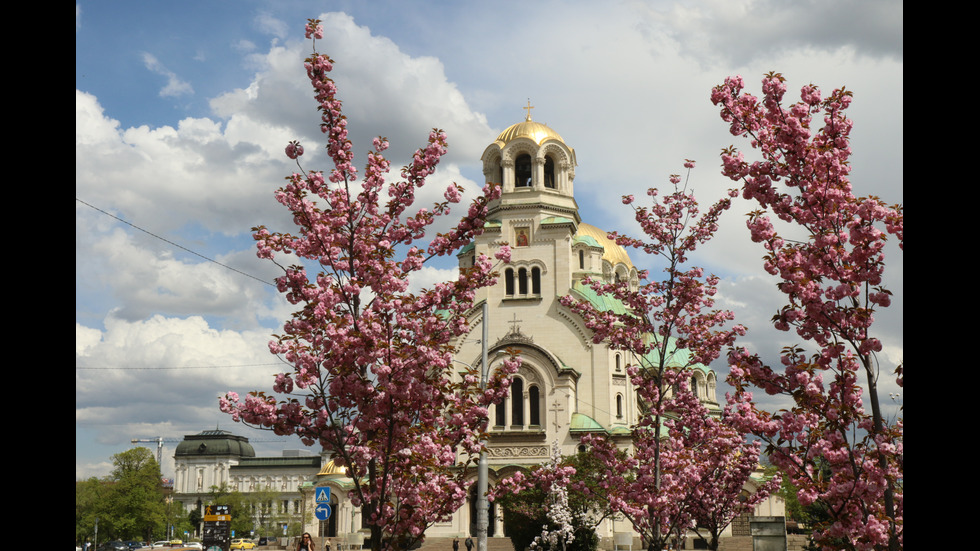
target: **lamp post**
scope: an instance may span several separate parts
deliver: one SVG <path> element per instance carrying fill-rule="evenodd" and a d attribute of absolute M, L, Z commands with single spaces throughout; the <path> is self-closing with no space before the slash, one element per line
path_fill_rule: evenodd
<path fill-rule="evenodd" d="M 477 551 L 486 551 L 489 520 L 489 506 L 486 494 L 488 489 L 488 457 L 485 449 L 487 442 L 485 438 L 481 443 L 482 447 L 478 464 L 477 499 L 476 507 Z M 488 306 L 486 300 L 482 306 L 483 326 L 481 343 L 482 349 L 482 359 L 480 373 L 480 390 L 485 392 L 487 383 L 489 369 L 487 344 L 488 340 Z M 470 364 L 454 359 L 454 361 L 472 368 Z"/>
<path fill-rule="evenodd" d="M 477 551 L 487 551 L 488 513 L 487 491 L 488 487 L 488 459 L 486 449 L 486 439 L 482 443 L 478 467 L 477 522 Z M 481 391 L 485 391 L 488 377 L 488 302 L 486 299 L 482 306 L 482 342 Z"/>

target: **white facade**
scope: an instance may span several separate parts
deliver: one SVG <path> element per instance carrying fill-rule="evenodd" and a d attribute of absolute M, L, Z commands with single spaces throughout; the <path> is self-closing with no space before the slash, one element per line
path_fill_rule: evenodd
<path fill-rule="evenodd" d="M 199 510 L 211 500 L 212 488 L 222 488 L 256 496 L 261 492 L 264 502 L 257 504 L 255 512 L 256 525 L 263 521 L 276 524 L 275 533 L 264 535 L 281 535 L 281 524 L 300 523 L 304 505 L 303 487 L 313 483 L 321 467 L 321 458 L 306 451 L 284 451 L 280 457 L 257 457 L 247 439 L 221 430 L 208 430 L 195 435 L 187 435 L 175 450 L 175 464 L 174 499 L 182 504 L 185 511 Z"/>

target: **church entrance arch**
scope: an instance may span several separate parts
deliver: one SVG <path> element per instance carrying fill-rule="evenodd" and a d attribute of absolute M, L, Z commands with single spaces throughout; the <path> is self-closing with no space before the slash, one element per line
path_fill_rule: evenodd
<path fill-rule="evenodd" d="M 471 537 L 477 537 L 477 519 L 478 491 L 477 484 L 474 483 L 471 487 L 469 500 L 470 504 L 470 514 L 469 533 Z M 495 534 L 495 516 L 496 507 L 493 502 L 488 502 L 488 519 L 487 536 L 492 538 Z"/>

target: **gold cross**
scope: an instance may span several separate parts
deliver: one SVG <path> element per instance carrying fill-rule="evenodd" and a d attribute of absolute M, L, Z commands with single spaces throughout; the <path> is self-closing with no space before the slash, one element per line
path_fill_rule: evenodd
<path fill-rule="evenodd" d="M 534 108 L 530 103 L 529 99 L 528 97 L 528 102 L 527 106 L 522 108 L 526 110 L 527 112 L 526 117 L 526 121 L 531 121 L 531 115 L 530 110 Z"/>

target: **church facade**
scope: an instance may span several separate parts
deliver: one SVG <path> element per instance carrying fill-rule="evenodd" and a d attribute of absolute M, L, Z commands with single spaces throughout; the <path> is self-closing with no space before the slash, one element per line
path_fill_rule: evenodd
<path fill-rule="evenodd" d="M 482 365 L 481 324 L 488 325 L 488 358 L 491 372 L 502 364 L 507 349 L 518 349 L 523 363 L 512 382 L 509 398 L 490 409 L 489 487 L 515 472 L 550 461 L 552 445 L 557 442 L 564 456 L 577 453 L 582 435 L 591 432 L 605 433 L 629 446 L 631 426 L 637 421 L 639 403 L 625 368 L 629 362 L 624 352 L 610 349 L 605 343 L 594 344 L 582 319 L 558 300 L 567 295 L 594 303 L 598 309 L 623 309 L 622 304 L 598 295 L 581 281 L 587 277 L 639 285 L 638 272 L 624 249 L 608 238 L 606 232 L 581 220 L 574 194 L 576 155 L 556 131 L 528 117 L 504 130 L 485 150 L 482 157 L 485 182 L 502 183 L 502 196 L 491 204 L 486 231 L 457 254 L 460 268 L 470 267 L 481 253 L 491 258 L 503 244 L 512 246 L 511 262 L 499 268 L 501 276 L 496 286 L 478 290 L 477 303 L 469 318 L 471 333 L 459 343 L 456 358 L 462 365 Z M 317 483 L 330 486 L 335 518 L 309 527 L 309 532 L 329 538 L 358 530 L 361 520 L 345 498 L 348 489 L 343 472 L 328 462 Z M 427 537 L 463 537 L 476 534 L 475 483 L 469 506 L 461 508 L 452 520 L 426 530 Z M 695 371 L 692 386 L 709 408 L 717 409 L 715 373 L 705 368 Z M 604 522 L 600 536 L 612 541 L 613 532 L 630 532 L 627 520 Z M 503 515 L 491 506 L 489 536 L 504 535 Z M 482 302 L 488 304 L 488 319 L 482 319 Z"/>

